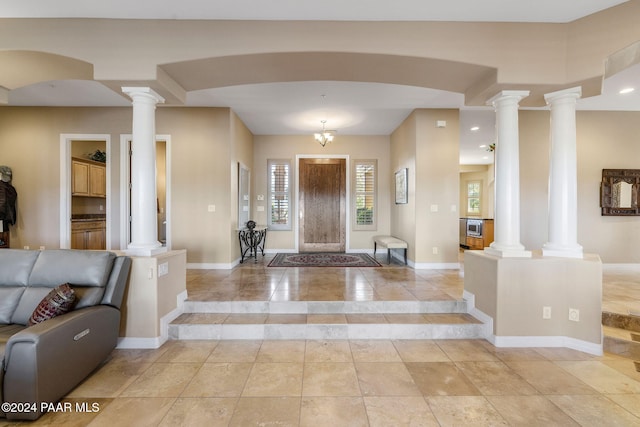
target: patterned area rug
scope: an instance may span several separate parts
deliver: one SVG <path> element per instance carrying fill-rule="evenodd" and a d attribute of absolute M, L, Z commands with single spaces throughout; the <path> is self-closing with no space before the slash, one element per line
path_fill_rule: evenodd
<path fill-rule="evenodd" d="M 381 265 L 373 258 L 367 254 L 357 253 L 308 253 L 292 254 L 278 253 L 268 265 L 270 267 L 380 267 Z"/>

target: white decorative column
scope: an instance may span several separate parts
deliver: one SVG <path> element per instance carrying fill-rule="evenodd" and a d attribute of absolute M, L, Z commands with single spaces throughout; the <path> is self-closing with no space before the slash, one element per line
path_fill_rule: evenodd
<path fill-rule="evenodd" d="M 519 101 L 529 95 L 529 91 L 513 91 L 507 90 L 501 92 L 489 100 L 488 104 L 494 106 L 496 113 L 495 182 L 494 242 L 484 251 L 488 254 L 501 257 L 531 257 L 531 252 L 526 250 L 520 242 L 520 196 L 519 173 L 519 144 L 518 113 Z"/>
<path fill-rule="evenodd" d="M 581 87 L 573 88 L 546 94 L 545 99 L 551 110 L 549 197 L 549 217 L 548 242 L 543 245 L 542 251 L 544 256 L 552 256 L 578 258 L 583 258 L 583 247 L 577 243 L 577 158 L 576 135 L 576 102 L 581 96 Z"/>
<path fill-rule="evenodd" d="M 156 152 L 155 111 L 157 103 L 163 103 L 164 99 L 149 87 L 123 87 L 122 91 L 131 97 L 133 106 L 131 174 L 131 242 L 128 246 L 128 251 L 132 254 L 149 256 L 165 250 L 157 239 L 157 204 L 156 181 Z"/>

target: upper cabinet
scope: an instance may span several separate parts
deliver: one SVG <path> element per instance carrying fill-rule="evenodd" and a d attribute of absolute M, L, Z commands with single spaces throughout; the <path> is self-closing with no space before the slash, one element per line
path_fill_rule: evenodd
<path fill-rule="evenodd" d="M 106 167 L 104 163 L 97 162 L 76 158 L 72 158 L 72 196 L 93 197 L 106 198 Z"/>

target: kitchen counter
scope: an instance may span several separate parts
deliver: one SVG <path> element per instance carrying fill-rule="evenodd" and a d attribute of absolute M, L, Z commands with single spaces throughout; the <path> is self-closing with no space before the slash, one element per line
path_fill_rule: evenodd
<path fill-rule="evenodd" d="M 97 221 L 106 220 L 106 215 L 104 214 L 76 214 L 71 216 L 71 222 L 93 221 Z"/>

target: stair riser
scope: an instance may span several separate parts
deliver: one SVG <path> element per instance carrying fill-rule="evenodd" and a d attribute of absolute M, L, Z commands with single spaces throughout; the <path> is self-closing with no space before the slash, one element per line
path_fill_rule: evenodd
<path fill-rule="evenodd" d="M 369 302 L 264 302 L 230 301 L 216 302 L 184 301 L 183 313 L 221 313 L 244 314 L 391 314 L 395 313 L 412 314 L 422 314 L 467 313 L 467 306 L 466 301 L 391 301 Z"/>
<path fill-rule="evenodd" d="M 605 336 L 603 342 L 603 347 L 604 351 L 619 355 L 628 358 L 636 360 L 640 360 L 640 342 L 625 340 L 613 337 Z"/>
<path fill-rule="evenodd" d="M 602 315 L 602 324 L 606 326 L 640 333 L 640 317 L 638 316 L 621 314 L 617 313 L 603 312 Z"/>
<path fill-rule="evenodd" d="M 487 336 L 487 327 L 482 324 L 466 324 L 462 325 L 436 324 L 421 325 L 413 324 L 343 324 L 338 325 L 330 324 L 272 324 L 268 325 L 262 324 L 249 325 L 245 324 L 209 324 L 205 325 L 184 324 L 182 325 L 169 325 L 169 339 L 190 340 L 332 340 L 383 339 L 472 339 L 483 338 Z"/>

